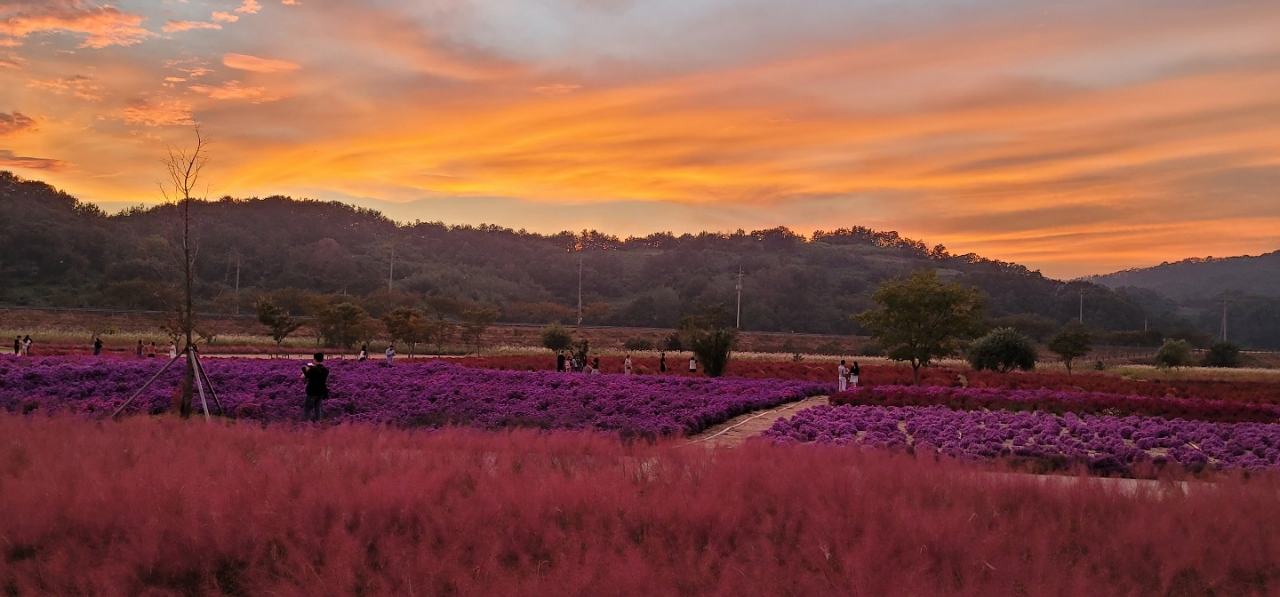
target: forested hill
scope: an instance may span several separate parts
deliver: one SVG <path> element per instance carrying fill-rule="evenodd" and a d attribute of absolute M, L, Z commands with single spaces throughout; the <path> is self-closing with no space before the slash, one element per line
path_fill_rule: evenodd
<path fill-rule="evenodd" d="M 967 255 L 950 255 L 945 248 L 855 226 L 806 238 L 783 228 L 759 231 L 618 239 L 595 231 L 541 235 L 495 227 L 447 226 L 437 223 L 397 224 L 377 212 L 337 203 L 274 197 L 196 202 L 191 209 L 197 244 L 197 294 L 206 311 L 248 311 L 255 297 L 268 293 L 296 312 L 326 301 L 354 301 L 376 316 L 393 306 L 439 296 L 497 308 L 503 321 L 539 323 L 576 321 L 580 264 L 585 324 L 668 327 L 703 304 L 734 303 L 738 271 L 742 271 L 742 326 L 749 330 L 842 333 L 856 331 L 849 315 L 873 306 L 871 295 L 882 281 L 921 268 L 938 269 L 942 276 L 985 290 L 991 315 L 1032 331 L 1051 329 L 1078 316 L 1079 287 L 1083 287 L 1085 324 L 1104 330 L 1142 330 L 1145 324 L 1168 331 L 1187 326 L 1160 297 L 1133 296 L 1088 283 L 1054 281 L 1018 265 Z M 0 303 L 161 310 L 172 306 L 180 268 L 178 206 L 165 205 L 108 215 L 43 183 L 0 172 Z"/>
<path fill-rule="evenodd" d="M 1275 297 L 1280 297 L 1280 250 L 1263 255 L 1219 258 L 1190 259 L 1143 269 L 1132 269 L 1092 278 L 1095 282 L 1113 288 L 1126 286 L 1150 289 L 1176 300 L 1197 299 L 1211 299 L 1226 293 L 1241 293 Z"/>

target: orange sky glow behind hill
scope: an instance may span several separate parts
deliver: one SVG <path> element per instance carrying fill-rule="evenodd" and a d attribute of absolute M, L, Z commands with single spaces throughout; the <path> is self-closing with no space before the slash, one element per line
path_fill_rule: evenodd
<path fill-rule="evenodd" d="M 748 0 L 492 0 L 487 2 L 382 0 L 358 3 L 329 0 L 2 0 L 0 4 L 0 168 L 43 181 L 109 209 L 162 200 L 156 186 L 167 145 L 189 145 L 196 123 L 214 140 L 206 176 L 210 196 L 288 195 L 345 201 L 381 210 L 396 219 L 495 224 L 544 232 L 593 228 L 619 236 L 787 226 L 800 232 L 860 225 L 899 232 L 952 250 L 1012 261 L 1064 278 L 1198 256 L 1254 254 L 1280 249 L 1280 4 L 1260 1 L 1077 2 L 904 0 L 898 3 L 820 0 L 802 5 Z"/>

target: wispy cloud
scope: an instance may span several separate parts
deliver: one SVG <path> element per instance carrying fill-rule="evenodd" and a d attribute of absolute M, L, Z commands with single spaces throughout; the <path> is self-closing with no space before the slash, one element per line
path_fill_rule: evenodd
<path fill-rule="evenodd" d="M 19 156 L 10 150 L 0 150 L 0 168 L 10 168 L 57 172 L 65 170 L 69 164 L 61 160 L 35 157 Z"/>
<path fill-rule="evenodd" d="M 139 43 L 153 35 L 140 25 L 147 19 L 141 15 L 124 12 L 112 6 L 92 6 L 78 0 L 8 0 L 0 8 L 0 34 L 16 38 L 23 38 L 33 34 L 63 32 L 75 34 L 85 37 L 79 47 L 98 49 L 115 45 L 129 46 Z M 0 42 L 12 47 L 18 40 L 9 39 Z"/>
<path fill-rule="evenodd" d="M 201 21 L 179 20 L 169 20 L 162 28 L 164 32 L 169 33 L 197 30 L 217 30 L 222 29 L 221 24 Z"/>
<path fill-rule="evenodd" d="M 103 87 L 97 83 L 93 78 L 85 75 L 74 75 L 58 79 L 42 80 L 35 79 L 27 81 L 27 87 L 51 92 L 59 95 L 68 93 L 78 98 L 93 101 L 102 99 Z"/>
<path fill-rule="evenodd" d="M 177 126 L 183 126 L 195 124 L 192 114 L 192 105 L 180 99 L 168 97 L 166 98 L 143 98 L 134 100 L 120 112 L 120 119 L 129 124 L 140 125 L 152 127 Z"/>
<path fill-rule="evenodd" d="M 276 73 L 297 70 L 299 65 L 288 61 L 262 58 L 244 54 L 228 53 L 223 56 L 223 65 L 234 69 L 259 73 Z"/>
<path fill-rule="evenodd" d="M 251 87 L 242 86 L 239 81 L 231 80 L 221 86 L 196 85 L 188 87 L 192 91 L 219 100 L 248 100 L 256 103 L 279 100 L 279 96 L 270 96 L 264 87 Z"/>
<path fill-rule="evenodd" d="M 19 112 L 7 113 L 0 112 L 0 137 L 8 136 L 27 131 L 35 130 L 36 125 L 36 120 Z"/>

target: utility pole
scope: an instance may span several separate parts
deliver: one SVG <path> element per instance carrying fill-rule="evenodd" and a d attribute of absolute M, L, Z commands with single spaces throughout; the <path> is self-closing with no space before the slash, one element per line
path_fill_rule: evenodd
<path fill-rule="evenodd" d="M 1083 326 L 1083 290 L 1084 288 L 1082 284 L 1079 288 L 1079 324 Z"/>
<path fill-rule="evenodd" d="M 581 252 L 579 256 L 578 279 L 578 297 L 577 320 L 577 326 L 580 330 L 583 321 L 582 298 L 582 282 L 583 260 Z"/>
<path fill-rule="evenodd" d="M 1227 313 L 1228 299 L 1224 294 L 1223 301 L 1223 307 L 1221 327 L 1221 339 L 1223 343 L 1227 342 Z"/>
<path fill-rule="evenodd" d="M 737 278 L 737 283 L 736 287 L 737 293 L 737 298 L 736 321 L 735 326 L 737 329 L 741 329 L 741 301 L 742 287 L 743 271 L 741 266 L 740 266 Z"/>
<path fill-rule="evenodd" d="M 235 314 L 240 315 L 240 280 L 241 256 L 237 248 L 236 255 L 236 266 L 235 289 Z"/>

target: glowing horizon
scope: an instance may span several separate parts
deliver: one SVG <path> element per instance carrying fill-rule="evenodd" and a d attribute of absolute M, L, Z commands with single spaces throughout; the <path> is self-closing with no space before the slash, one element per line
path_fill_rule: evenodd
<path fill-rule="evenodd" d="M 895 2 L 819 0 L 803 7 L 755 0 L 556 0 L 534 4 L 517 0 L 347 3 L 336 0 L 0 0 L 0 166 L 107 207 L 158 202 L 159 162 L 169 144 L 186 145 L 197 122 L 211 138 L 210 195 L 311 197 L 375 207 L 397 220 L 496 225 L 547 233 L 588 228 L 620 236 L 787 227 L 801 233 L 861 225 L 1027 266 L 1062 279 L 1196 257 L 1267 253 L 1280 245 L 1280 35 L 1280 4 L 1257 1 L 1132 3 L 983 0 L 958 6 L 935 0 Z"/>

